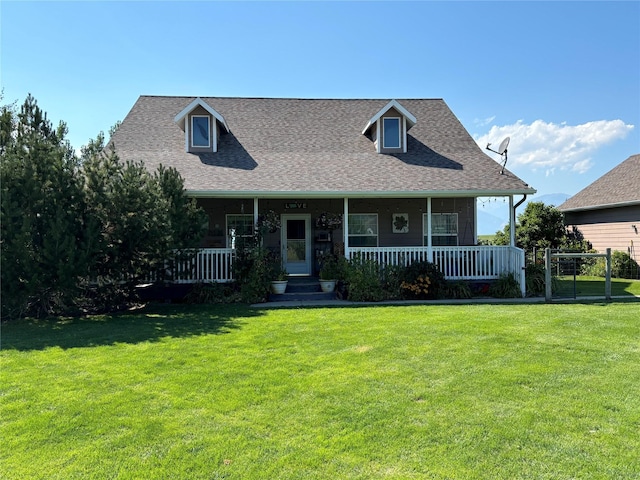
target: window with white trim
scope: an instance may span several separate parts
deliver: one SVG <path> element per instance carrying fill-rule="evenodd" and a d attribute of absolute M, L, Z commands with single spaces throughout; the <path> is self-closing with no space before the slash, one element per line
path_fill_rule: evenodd
<path fill-rule="evenodd" d="M 458 213 L 432 213 L 431 217 L 432 239 L 432 246 L 458 246 Z M 423 237 L 424 245 L 428 245 L 428 233 L 427 214 L 423 214 Z"/>
<path fill-rule="evenodd" d="M 211 148 L 211 143 L 210 118 L 208 115 L 193 115 L 191 118 L 191 146 L 197 148 Z"/>
<path fill-rule="evenodd" d="M 253 236 L 254 231 L 253 216 L 252 214 L 227 214 L 226 216 L 227 248 L 235 248 L 235 239 L 240 238 L 247 238 Z"/>
<path fill-rule="evenodd" d="M 401 119 L 398 117 L 384 117 L 383 120 L 383 148 L 401 148 Z"/>
<path fill-rule="evenodd" d="M 348 231 L 349 247 L 378 247 L 378 214 L 349 214 L 348 219 Z"/>

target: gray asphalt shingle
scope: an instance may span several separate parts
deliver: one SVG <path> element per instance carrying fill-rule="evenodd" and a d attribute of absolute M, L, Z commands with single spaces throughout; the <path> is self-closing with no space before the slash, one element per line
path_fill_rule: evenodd
<path fill-rule="evenodd" d="M 226 192 L 251 192 L 267 195 L 294 195 L 304 193 L 309 195 L 340 194 L 416 195 L 420 194 L 443 195 L 454 193 L 479 195 L 533 193 L 533 189 L 508 170 L 500 176 L 500 165 L 481 150 L 442 99 L 398 99 L 399 103 L 417 118 L 417 123 L 408 133 L 408 152 L 404 154 L 378 154 L 372 140 L 361 134 L 365 124 L 390 100 L 288 99 L 254 98 L 201 98 L 226 119 L 231 132 L 220 136 L 217 153 L 199 155 L 185 152 L 184 133 L 174 121 L 174 117 L 192 101 L 195 97 L 173 97 L 141 96 L 135 104 L 112 139 L 118 154 L 124 160 L 142 161 L 152 170 L 160 164 L 174 167 L 183 175 L 186 190 L 214 195 Z"/>
<path fill-rule="evenodd" d="M 640 153 L 631 156 L 610 171 L 599 178 L 559 206 L 559 210 L 564 211 L 578 210 L 638 202 L 640 204 Z"/>

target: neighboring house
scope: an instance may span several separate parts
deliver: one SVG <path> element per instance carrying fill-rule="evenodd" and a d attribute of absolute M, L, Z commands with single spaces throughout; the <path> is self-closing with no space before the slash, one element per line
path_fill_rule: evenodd
<path fill-rule="evenodd" d="M 508 170 L 501 174 L 500 165 L 484 153 L 442 99 L 376 100 L 163 97 L 141 95 L 111 140 L 122 160 L 143 161 L 151 171 L 160 165 L 175 167 L 184 178 L 186 191 L 209 214 L 209 227 L 198 266 L 200 277 L 209 280 L 229 279 L 221 256 L 230 257 L 235 235 L 250 235 L 259 216 L 271 211 L 281 216 L 282 229 L 265 237 L 265 245 L 281 253 L 286 270 L 293 275 L 316 275 L 318 254 L 331 250 L 350 258 L 358 251 L 383 263 L 407 263 L 419 258 L 436 262 L 449 278 L 495 278 L 506 270 L 521 275 L 523 252 L 515 247 L 477 247 L 476 197 L 501 196 L 510 198 L 510 223 L 515 224 L 514 196 L 526 196 L 536 191 Z M 316 226 L 316 219 L 324 212 L 344 215 L 341 227 L 332 232 Z"/>
<path fill-rule="evenodd" d="M 590 242 L 595 250 L 602 252 L 609 248 L 629 253 L 635 261 L 640 262 L 640 222 L 640 153 L 631 156 L 559 206 L 558 209 L 564 213 L 566 225 L 576 226 L 583 234 L 586 240 Z"/>

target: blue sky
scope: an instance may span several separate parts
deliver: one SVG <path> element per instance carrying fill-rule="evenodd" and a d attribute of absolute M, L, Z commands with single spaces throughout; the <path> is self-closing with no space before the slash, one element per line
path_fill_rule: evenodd
<path fill-rule="evenodd" d="M 139 95 L 174 95 L 324 98 L 442 98 L 483 148 L 489 141 L 496 147 L 504 137 L 510 136 L 508 167 L 543 195 L 557 193 L 573 195 L 640 149 L 640 2 L 220 2 L 21 2 L 1 1 L 1 82 L 4 93 L 3 103 L 22 102 L 30 91 L 53 122 L 66 121 L 70 140 L 76 149 L 126 116 Z"/>

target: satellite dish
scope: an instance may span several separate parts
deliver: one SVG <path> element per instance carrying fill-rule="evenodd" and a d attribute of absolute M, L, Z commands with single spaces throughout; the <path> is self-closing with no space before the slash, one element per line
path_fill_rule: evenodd
<path fill-rule="evenodd" d="M 510 141 L 510 137 L 506 137 L 499 145 L 498 150 L 494 150 L 490 148 L 491 143 L 488 143 L 486 149 L 498 154 L 504 158 L 504 159 L 500 173 L 501 175 L 504 174 L 504 170 L 507 162 L 507 148 Z"/>
<path fill-rule="evenodd" d="M 498 149 L 498 153 L 501 155 L 504 153 L 506 153 L 508 145 L 509 145 L 510 137 L 506 137 L 501 143 Z"/>

